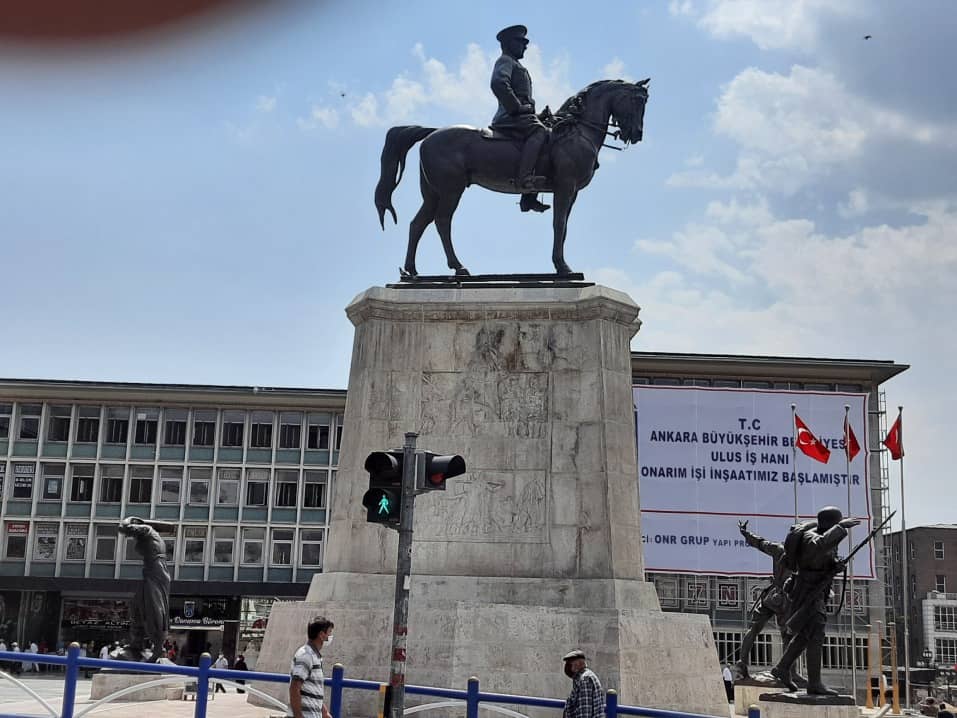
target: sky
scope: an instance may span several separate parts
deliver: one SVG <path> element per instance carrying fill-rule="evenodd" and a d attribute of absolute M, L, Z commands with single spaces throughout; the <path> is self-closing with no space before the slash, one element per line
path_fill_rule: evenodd
<path fill-rule="evenodd" d="M 6 350 L 0 358 L 0 377 L 346 388 L 353 337 L 343 308 L 364 289 L 396 280 L 419 197 L 414 170 L 394 194 L 400 223 L 380 231 L 372 199 L 385 132 L 392 125 L 488 124 L 496 108 L 487 80 L 499 49 L 493 36 L 505 25 L 527 24 L 531 43 L 526 58 L 538 105 L 554 107 L 593 80 L 651 78 L 643 142 L 622 152 L 602 150 L 601 169 L 580 196 L 570 219 L 565 259 L 588 279 L 628 292 L 643 310 L 634 350 L 885 359 L 912 366 L 885 386 L 891 416 L 905 406 L 907 524 L 953 522 L 954 477 L 946 453 L 954 426 L 957 283 L 957 94 L 951 74 L 957 63 L 957 7 L 949 0 L 679 0 L 595 5 L 586 3 L 288 2 L 236 3 L 152 30 L 119 35 L 23 40 L 0 25 L 0 246 Z M 473 273 L 550 272 L 551 215 L 520 214 L 515 198 L 472 188 L 465 195 L 452 223 L 457 254 Z M 420 244 L 418 267 L 422 273 L 444 273 L 446 262 L 432 227 Z M 897 465 L 893 465 L 892 504 L 899 505 Z"/>

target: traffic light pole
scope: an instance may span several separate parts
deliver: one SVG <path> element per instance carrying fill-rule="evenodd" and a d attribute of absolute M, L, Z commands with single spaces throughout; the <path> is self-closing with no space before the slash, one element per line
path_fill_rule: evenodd
<path fill-rule="evenodd" d="M 417 433 L 407 432 L 403 449 L 402 500 L 400 523 L 398 531 L 398 552 L 396 568 L 392 650 L 390 672 L 391 702 L 389 712 L 390 718 L 402 718 L 404 711 L 404 697 L 406 654 L 408 633 L 407 626 L 409 601 L 412 551 L 413 517 L 415 492 L 415 454 Z"/>

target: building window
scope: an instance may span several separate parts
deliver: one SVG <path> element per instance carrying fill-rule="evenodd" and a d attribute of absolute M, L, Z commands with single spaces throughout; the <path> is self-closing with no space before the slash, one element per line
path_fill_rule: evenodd
<path fill-rule="evenodd" d="M 0 461 L 0 502 L 2 502 L 3 490 L 4 483 L 6 470 L 6 461 Z"/>
<path fill-rule="evenodd" d="M 238 498 L 240 478 L 240 469 L 219 469 L 217 481 L 217 505 L 235 506 L 238 505 Z"/>
<path fill-rule="evenodd" d="M 31 463 L 15 463 L 13 466 L 14 479 L 12 497 L 14 499 L 32 499 L 33 493 L 33 487 L 36 470 L 35 464 Z"/>
<path fill-rule="evenodd" d="M 134 537 L 130 536 L 123 536 L 121 540 L 123 548 L 123 555 L 122 559 L 124 562 L 131 563 L 143 560 L 136 550 Z"/>
<path fill-rule="evenodd" d="M 942 560 L 945 558 L 944 551 L 944 541 L 934 541 L 934 552 L 936 560 Z"/>
<path fill-rule="evenodd" d="M 253 411 L 251 415 L 250 424 L 250 448 L 272 448 L 273 415 L 271 412 Z"/>
<path fill-rule="evenodd" d="M 300 552 L 299 565 L 303 567 L 318 568 L 322 566 L 322 554 L 323 530 L 319 529 L 304 529 L 300 531 Z"/>
<path fill-rule="evenodd" d="M 935 638 L 935 659 L 938 665 L 947 666 L 951 666 L 957 663 L 957 639 L 943 638 Z"/>
<path fill-rule="evenodd" d="M 88 528 L 86 524 L 73 524 L 69 523 L 65 525 L 65 538 L 66 542 L 64 556 L 64 561 L 84 561 L 86 557 L 87 533 Z"/>
<path fill-rule="evenodd" d="M 275 507 L 293 507 L 297 505 L 298 474 L 298 470 L 290 470 L 276 469 L 276 478 Z"/>
<path fill-rule="evenodd" d="M 101 468 L 101 479 L 100 500 L 105 503 L 119 503 L 122 501 L 124 470 L 124 466 L 112 465 L 103 465 Z"/>
<path fill-rule="evenodd" d="M 337 418 L 336 424 L 335 441 L 334 448 L 337 452 L 341 449 L 341 445 L 343 433 L 343 418 L 340 414 Z"/>
<path fill-rule="evenodd" d="M 130 488 L 128 500 L 130 504 L 150 504 L 152 497 L 153 468 L 145 466 L 132 466 L 131 471 Z"/>
<path fill-rule="evenodd" d="M 199 447 L 210 447 L 214 446 L 215 434 L 216 410 L 198 410 L 194 412 L 193 423 L 193 436 L 192 445 Z"/>
<path fill-rule="evenodd" d="M 208 468 L 189 468 L 189 494 L 188 503 L 191 505 L 208 505 L 209 501 L 209 486 L 212 475 L 212 470 Z"/>
<path fill-rule="evenodd" d="M 9 437 L 10 426 L 12 414 L 12 404 L 0 404 L 0 439 L 5 439 Z"/>
<path fill-rule="evenodd" d="M 271 565 L 282 566 L 292 565 L 293 529 L 272 529 Z"/>
<path fill-rule="evenodd" d="M 204 552 L 206 543 L 207 531 L 206 527 L 188 526 L 184 528 L 183 555 L 183 563 L 198 564 L 202 564 L 204 560 Z"/>
<path fill-rule="evenodd" d="M 934 626 L 936 631 L 940 631 L 957 632 L 957 606 L 949 605 L 934 605 Z"/>
<path fill-rule="evenodd" d="M 49 501 L 59 501 L 62 499 L 65 470 L 65 464 L 58 464 L 44 463 L 42 466 L 42 500 Z"/>
<path fill-rule="evenodd" d="M 247 565 L 262 565 L 263 561 L 263 547 L 265 536 L 265 528 L 244 528 L 242 531 L 242 564 Z"/>
<path fill-rule="evenodd" d="M 113 563 L 115 561 L 117 540 L 117 531 L 115 525 L 101 524 L 95 525 L 94 543 L 94 561 L 99 562 Z"/>
<path fill-rule="evenodd" d="M 34 553 L 32 560 L 42 562 L 52 562 L 56 561 L 56 553 L 58 533 L 59 527 L 57 523 L 49 523 L 41 522 L 36 524 Z"/>
<path fill-rule="evenodd" d="M 129 417 L 129 409 L 125 407 L 120 408 L 115 407 L 107 409 L 107 428 L 106 443 L 113 444 L 126 444 L 128 439 Z"/>
<path fill-rule="evenodd" d="M 12 522 L 8 521 L 5 525 L 6 529 L 6 533 L 4 545 L 4 554 L 6 559 L 24 559 L 26 552 L 26 543 L 29 531 L 29 522 Z"/>
<path fill-rule="evenodd" d="M 743 637 L 743 633 L 739 632 L 721 631 L 714 631 L 713 634 L 720 664 L 737 662 L 737 651 Z"/>
<path fill-rule="evenodd" d="M 935 591 L 942 593 L 946 593 L 946 576 L 939 574 L 935 576 Z"/>
<path fill-rule="evenodd" d="M 160 467 L 159 471 L 160 485 L 160 503 L 169 504 L 180 504 L 181 492 L 183 476 L 183 469 L 178 467 Z"/>
<path fill-rule="evenodd" d="M 167 408 L 164 414 L 164 423 L 163 446 L 184 446 L 186 442 L 187 410 L 176 408 Z"/>
<path fill-rule="evenodd" d="M 826 635 L 822 653 L 822 666 L 827 669 L 850 669 L 852 665 L 850 650 L 850 638 L 845 636 Z M 858 666 L 866 665 L 866 637 L 856 637 L 856 662 Z"/>
<path fill-rule="evenodd" d="M 99 439 L 100 411 L 99 407 L 80 406 L 78 409 L 75 441 L 79 443 L 97 443 Z"/>
<path fill-rule="evenodd" d="M 244 411 L 223 411 L 221 447 L 242 447 L 245 415 Z"/>
<path fill-rule="evenodd" d="M 159 412 L 158 409 L 138 409 L 136 411 L 136 423 L 135 428 L 134 443 L 138 445 L 155 445 L 157 441 L 158 419 Z"/>
<path fill-rule="evenodd" d="M 77 502 L 91 502 L 93 497 L 94 469 L 94 465 L 78 464 L 71 465 L 71 487 L 70 500 Z"/>
<path fill-rule="evenodd" d="M 280 415 L 279 448 L 284 449 L 299 449 L 301 445 L 301 436 L 302 414 L 299 412 L 282 412 Z"/>
<path fill-rule="evenodd" d="M 47 437 L 47 441 L 52 442 L 65 442 L 69 441 L 72 408 L 69 406 L 51 406 L 49 409 Z"/>
<path fill-rule="evenodd" d="M 218 564 L 232 564 L 236 532 L 236 527 L 213 527 L 213 563 Z"/>
<path fill-rule="evenodd" d="M 311 414 L 308 416 L 307 429 L 307 448 L 315 450 L 327 450 L 329 447 L 330 429 L 326 415 L 319 415 Z"/>
<path fill-rule="evenodd" d="M 265 469 L 247 469 L 246 476 L 245 506 L 266 506 L 267 498 L 269 475 L 269 470 Z"/>
<path fill-rule="evenodd" d="M 39 429 L 42 410 L 42 405 L 25 405 L 19 405 L 19 425 L 18 438 L 21 440 L 37 440 L 39 435 Z"/>
<path fill-rule="evenodd" d="M 326 482 L 326 471 L 308 470 L 304 472 L 304 491 L 303 508 L 325 508 Z"/>
<path fill-rule="evenodd" d="M 165 548 L 165 557 L 168 563 L 172 564 L 175 560 L 176 554 L 176 540 L 175 536 L 162 536 Z"/>

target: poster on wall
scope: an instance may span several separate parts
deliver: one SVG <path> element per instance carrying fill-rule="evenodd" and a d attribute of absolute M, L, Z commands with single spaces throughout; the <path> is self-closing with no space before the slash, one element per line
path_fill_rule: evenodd
<path fill-rule="evenodd" d="M 867 447 L 867 395 L 863 393 L 775 391 L 661 386 L 635 386 L 633 392 L 635 404 L 642 534 L 646 570 L 695 574 L 730 575 L 769 575 L 771 559 L 745 543 L 738 529 L 737 520 L 748 520 L 750 530 L 772 541 L 783 541 L 797 513 L 800 521 L 812 519 L 819 508 L 833 504 L 863 523 L 850 535 L 856 544 L 871 528 L 867 451 L 860 451 L 848 464 L 844 449 L 844 405 L 850 405 L 849 423 L 860 446 Z M 791 406 L 793 402 L 797 415 L 829 452 L 826 462 L 813 459 L 794 447 L 795 427 Z M 855 578 L 875 578 L 870 545 L 854 557 Z M 846 539 L 838 550 L 843 556 L 850 548 Z"/>

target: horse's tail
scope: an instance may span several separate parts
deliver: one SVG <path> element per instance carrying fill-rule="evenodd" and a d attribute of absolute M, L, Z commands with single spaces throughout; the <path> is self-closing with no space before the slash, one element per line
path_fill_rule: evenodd
<path fill-rule="evenodd" d="M 384 230 L 384 217 L 387 210 L 391 213 L 393 220 L 397 224 L 397 216 L 391 200 L 393 192 L 401 180 L 404 171 L 407 153 L 414 145 L 436 130 L 433 128 L 415 126 L 397 126 L 390 129 L 387 133 L 380 160 L 380 177 L 375 190 L 375 203 L 381 225 Z"/>

